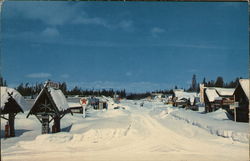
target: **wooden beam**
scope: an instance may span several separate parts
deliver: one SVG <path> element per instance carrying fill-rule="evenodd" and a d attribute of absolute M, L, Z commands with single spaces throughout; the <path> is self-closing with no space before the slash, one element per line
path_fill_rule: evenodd
<path fill-rule="evenodd" d="M 35 115 L 37 119 L 38 119 L 40 123 L 42 123 L 42 119 L 41 121 L 37 115 Z"/>
<path fill-rule="evenodd" d="M 8 118 L 6 118 L 3 116 L 1 116 L 1 118 L 7 120 L 8 122 Z"/>

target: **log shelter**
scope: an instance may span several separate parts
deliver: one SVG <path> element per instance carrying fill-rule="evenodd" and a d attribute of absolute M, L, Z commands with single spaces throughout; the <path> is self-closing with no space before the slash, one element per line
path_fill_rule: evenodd
<path fill-rule="evenodd" d="M 0 103 L 1 101 L 0 113 L 0 117 L 3 119 L 7 120 L 7 124 L 5 126 L 5 137 L 14 137 L 15 135 L 15 117 L 18 113 L 23 112 L 21 113 L 25 112 L 22 110 L 24 109 L 28 106 L 27 105 L 24 99 L 21 94 L 14 89 L 7 87 L 1 87 L 0 93 L 1 91 L 1 96 Z M 8 117 L 5 116 L 8 115 Z"/>
<path fill-rule="evenodd" d="M 63 93 L 62 92 L 55 83 L 49 81 L 45 83 L 44 87 L 39 94 L 36 99 L 32 107 L 27 116 L 27 118 L 31 115 L 35 115 L 42 125 L 42 128 L 41 133 L 44 134 L 50 133 L 50 129 L 49 124 L 53 121 L 54 123 L 52 127 L 52 133 L 60 132 L 61 131 L 60 124 L 60 120 L 66 115 L 64 114 L 70 113 L 72 114 L 70 109 L 69 108 L 68 103 Z"/>

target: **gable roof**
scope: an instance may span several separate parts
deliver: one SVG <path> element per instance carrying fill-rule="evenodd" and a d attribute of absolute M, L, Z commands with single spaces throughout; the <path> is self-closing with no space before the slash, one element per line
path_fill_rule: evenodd
<path fill-rule="evenodd" d="M 62 111 L 67 110 L 69 107 L 68 103 L 64 95 L 60 89 L 55 89 L 51 87 L 47 87 L 45 84 L 45 86 L 40 92 L 38 96 L 37 96 L 31 109 L 27 116 L 28 117 L 30 117 L 28 116 L 34 112 L 32 112 L 33 110 L 37 105 L 41 97 L 43 97 L 44 94 L 47 95 L 49 100 L 52 101 L 52 106 L 58 109 L 55 110 L 59 112 Z"/>
<path fill-rule="evenodd" d="M 210 87 L 206 88 L 205 93 L 206 94 L 209 101 L 210 102 L 212 102 L 216 100 L 216 98 L 220 97 L 219 96 L 218 93 L 217 93 L 215 88 L 208 88 Z"/>
<path fill-rule="evenodd" d="M 64 95 L 60 89 L 56 89 L 49 87 L 48 86 L 48 91 L 50 94 L 55 104 L 59 110 L 60 111 L 62 111 L 68 109 L 69 107 L 68 103 Z"/>
<path fill-rule="evenodd" d="M 215 88 L 219 95 L 222 96 L 233 96 L 233 94 L 235 90 L 235 88 Z"/>
<path fill-rule="evenodd" d="M 21 109 L 21 111 L 26 110 L 27 110 L 28 106 L 26 101 L 25 101 L 23 97 L 19 92 L 12 88 L 6 87 L 0 87 L 1 88 L 0 91 L 1 95 L 1 99 L 0 103 L 1 101 L 0 109 L 4 110 L 3 109 L 5 108 L 5 105 L 8 101 L 10 97 L 12 97 L 20 107 Z"/>
<path fill-rule="evenodd" d="M 177 96 L 178 100 L 185 99 L 190 100 L 190 104 L 191 102 L 192 106 L 195 100 L 195 97 L 197 97 L 197 93 L 193 92 L 186 92 L 179 90 L 178 90 L 174 91 L 174 93 L 176 98 Z"/>
<path fill-rule="evenodd" d="M 242 88 L 248 99 L 249 100 L 250 93 L 249 86 L 249 82 L 250 84 L 249 79 L 240 79 L 239 82 Z"/>

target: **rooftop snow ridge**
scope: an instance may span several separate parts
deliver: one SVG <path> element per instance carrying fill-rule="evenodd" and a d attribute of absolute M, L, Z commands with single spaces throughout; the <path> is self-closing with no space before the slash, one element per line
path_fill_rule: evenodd
<path fill-rule="evenodd" d="M 56 89 L 49 87 L 48 86 L 48 90 L 50 93 L 54 102 L 59 109 L 60 110 L 65 110 L 69 108 L 68 102 L 67 101 L 64 95 L 60 89 Z"/>
<path fill-rule="evenodd" d="M 10 94 L 9 96 L 10 93 L 13 98 L 23 110 L 27 110 L 28 106 L 22 95 L 17 91 L 15 89 L 7 87 L 0 87 L 1 89 L 1 104 L 0 108 L 3 109 L 5 105 L 6 102 L 8 102 L 8 99 L 10 98 Z"/>
<path fill-rule="evenodd" d="M 249 85 L 249 82 L 250 84 L 249 79 L 240 79 L 239 81 L 241 86 L 245 93 L 249 101 L 250 92 Z"/>

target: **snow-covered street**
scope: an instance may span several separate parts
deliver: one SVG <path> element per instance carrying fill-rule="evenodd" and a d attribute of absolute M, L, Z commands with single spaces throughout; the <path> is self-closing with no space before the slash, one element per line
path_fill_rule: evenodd
<path fill-rule="evenodd" d="M 84 160 L 143 160 L 151 160 L 192 161 L 190 160 L 205 161 L 247 161 L 249 152 L 248 140 L 248 136 L 249 127 L 247 123 L 237 123 L 237 127 L 233 121 L 225 119 L 222 110 L 213 114 L 217 118 L 196 112 L 182 109 L 174 108 L 159 101 L 151 101 L 153 102 L 144 101 L 144 107 L 139 107 L 140 101 L 123 100 L 120 105 L 122 108 L 116 110 L 112 109 L 101 111 L 89 110 L 85 119 L 79 114 L 67 115 L 62 119 L 62 132 L 55 134 L 51 134 L 41 135 L 41 125 L 34 116 L 26 119 L 27 112 L 17 115 L 16 123 L 17 137 L 5 139 L 1 139 L 2 143 L 2 159 L 5 161 L 25 161 L 60 160 L 64 161 L 71 160 L 75 161 Z M 213 132 L 213 128 L 217 122 L 221 130 L 227 129 L 227 124 L 231 126 L 231 134 L 239 130 L 238 139 L 232 139 L 237 135 L 229 135 L 227 137 L 211 132 L 203 127 L 208 125 Z M 4 122 L 2 120 L 1 131 L 3 135 Z M 189 119 L 182 119 L 190 117 Z"/>

